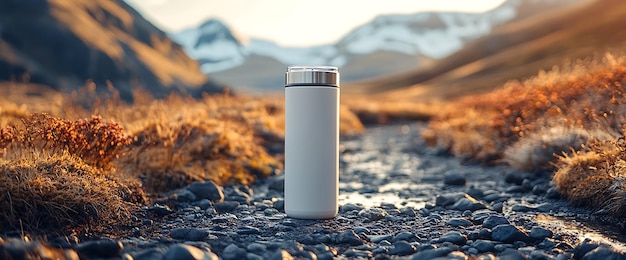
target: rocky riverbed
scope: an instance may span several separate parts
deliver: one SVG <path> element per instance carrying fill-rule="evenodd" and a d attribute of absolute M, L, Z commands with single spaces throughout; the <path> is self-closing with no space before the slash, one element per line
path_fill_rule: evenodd
<path fill-rule="evenodd" d="M 93 238 L 83 241 L 71 236 L 52 238 L 45 242 L 32 242 L 4 235 L 0 242 L 0 258 L 17 259 L 32 257 L 78 259 L 243 259 L 350 259 L 354 258 L 403 259 L 625 259 L 626 239 L 622 230 L 616 226 L 599 220 L 606 220 L 604 215 L 573 206 L 562 200 L 550 181 L 550 176 L 519 173 L 505 166 L 483 167 L 476 165 L 462 165 L 457 159 L 446 156 L 443 151 L 426 147 L 419 135 L 421 125 L 412 123 L 369 128 L 362 136 L 343 140 L 341 148 L 340 205 L 339 216 L 329 220 L 300 220 L 287 217 L 283 212 L 283 174 L 259 181 L 252 186 L 233 186 L 222 188 L 210 182 L 198 182 L 164 197 L 151 206 L 142 208 L 142 212 L 129 223 L 127 236 L 112 238 Z"/>

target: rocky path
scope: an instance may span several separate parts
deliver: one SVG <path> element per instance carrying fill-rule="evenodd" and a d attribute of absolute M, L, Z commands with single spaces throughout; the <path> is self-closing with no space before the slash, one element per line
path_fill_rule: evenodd
<path fill-rule="evenodd" d="M 413 123 L 369 128 L 363 136 L 342 141 L 340 188 L 340 214 L 331 220 L 299 220 L 286 217 L 283 211 L 283 179 L 281 175 L 260 181 L 251 187 L 241 186 L 221 188 L 209 182 L 193 184 L 144 209 L 142 215 L 129 224 L 129 237 L 84 241 L 69 237 L 53 238 L 48 244 L 66 250 L 57 250 L 40 245 L 7 238 L 0 242 L 5 255 L 31 251 L 48 252 L 66 257 L 130 259 L 285 259 L 291 258 L 316 259 L 388 258 L 395 259 L 531 259 L 623 259 L 626 247 L 624 234 L 609 225 L 594 224 L 598 216 L 562 201 L 546 176 L 538 176 L 516 172 L 506 167 L 483 167 L 476 165 L 461 165 L 457 159 L 443 156 L 440 151 L 425 147 L 419 136 L 421 125 Z"/>

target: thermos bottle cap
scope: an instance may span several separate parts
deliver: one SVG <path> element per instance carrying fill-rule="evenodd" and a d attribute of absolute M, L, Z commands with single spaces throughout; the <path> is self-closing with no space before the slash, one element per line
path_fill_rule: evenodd
<path fill-rule="evenodd" d="M 287 68 L 286 76 L 285 77 L 286 87 L 293 86 L 308 86 L 313 85 L 330 86 L 339 87 L 339 73 L 337 67 L 327 66 L 291 66 Z"/>

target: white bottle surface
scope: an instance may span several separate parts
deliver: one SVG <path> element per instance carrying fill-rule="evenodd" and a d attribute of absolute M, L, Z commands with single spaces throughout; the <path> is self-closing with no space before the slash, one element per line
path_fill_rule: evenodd
<path fill-rule="evenodd" d="M 308 219 L 325 219 L 334 217 L 338 210 L 338 188 L 339 166 L 338 160 L 339 128 L 339 98 L 340 92 L 338 86 L 288 86 L 285 90 L 286 131 L 285 136 L 285 212 L 289 217 Z"/>

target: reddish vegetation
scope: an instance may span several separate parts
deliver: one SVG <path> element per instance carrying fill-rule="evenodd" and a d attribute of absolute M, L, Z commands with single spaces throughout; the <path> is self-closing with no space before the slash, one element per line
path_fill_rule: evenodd
<path fill-rule="evenodd" d="M 626 154 L 615 151 L 626 149 L 624 142 L 616 142 L 618 137 L 622 137 L 626 121 L 626 57 L 607 54 L 601 57 L 577 62 L 542 73 L 524 82 L 510 82 L 503 87 L 490 93 L 461 99 L 434 120 L 425 135 L 429 142 L 449 149 L 452 154 L 467 160 L 488 163 L 505 161 L 518 168 L 529 171 L 541 171 L 549 168 L 556 161 L 557 173 L 554 179 L 558 189 L 571 200 L 577 203 L 589 205 L 617 214 L 625 213 L 623 200 L 625 189 L 622 179 L 626 173 L 620 169 Z"/>

